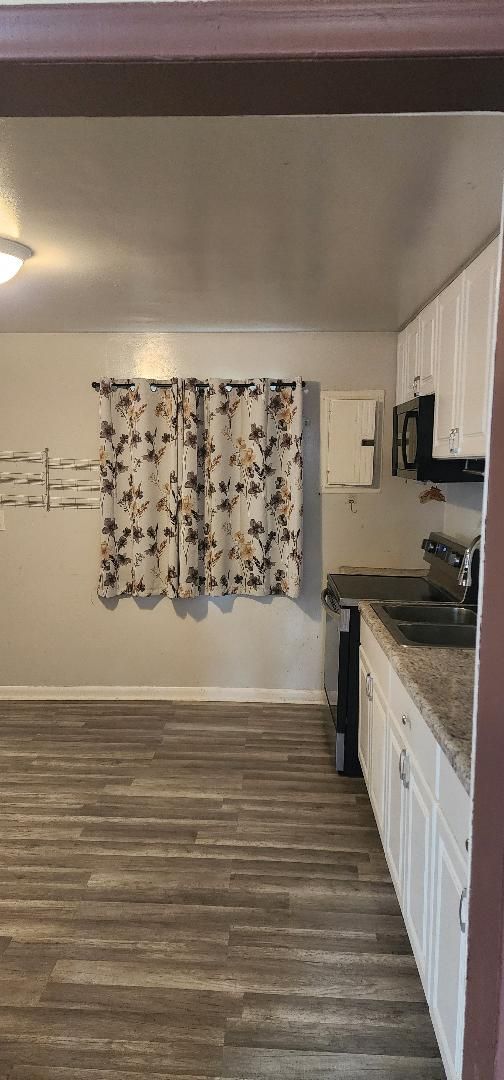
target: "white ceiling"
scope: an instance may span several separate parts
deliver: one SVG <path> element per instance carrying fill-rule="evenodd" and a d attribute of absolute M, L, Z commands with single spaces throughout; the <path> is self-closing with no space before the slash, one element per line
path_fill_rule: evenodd
<path fill-rule="evenodd" d="M 504 118 L 496 116 L 398 117 L 12 119 L 0 120 L 0 233 L 26 242 L 36 253 L 17 278 L 0 290 L 0 331 L 75 331 L 271 328 L 342 330 L 394 330 L 498 228 L 504 151 Z"/>

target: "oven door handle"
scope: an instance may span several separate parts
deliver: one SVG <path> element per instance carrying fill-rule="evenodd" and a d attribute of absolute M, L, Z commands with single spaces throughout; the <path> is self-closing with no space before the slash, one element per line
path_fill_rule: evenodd
<path fill-rule="evenodd" d="M 333 607 L 329 600 L 328 588 L 323 590 L 321 596 L 322 602 L 326 611 L 333 617 L 338 617 L 341 613 L 341 607 Z"/>
<path fill-rule="evenodd" d="M 349 608 L 343 608 L 338 605 L 336 608 L 331 605 L 328 594 L 328 590 L 327 588 L 322 591 L 321 597 L 324 607 L 329 616 L 338 621 L 340 633 L 345 633 L 349 631 L 350 625 L 350 612 Z"/>

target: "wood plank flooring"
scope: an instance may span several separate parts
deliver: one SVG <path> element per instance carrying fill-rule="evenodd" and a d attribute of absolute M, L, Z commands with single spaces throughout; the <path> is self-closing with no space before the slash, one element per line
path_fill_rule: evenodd
<path fill-rule="evenodd" d="M 206 1080 L 443 1080 L 444 1074 L 422 990 L 363 781 L 336 777 L 332 763 L 331 732 L 325 709 L 314 707 L 148 703 L 2 703 L 0 710 L 0 1080 Z"/>

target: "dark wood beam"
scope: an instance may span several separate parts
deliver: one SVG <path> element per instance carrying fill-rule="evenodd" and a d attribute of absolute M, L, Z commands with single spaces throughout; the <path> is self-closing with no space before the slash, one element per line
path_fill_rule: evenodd
<path fill-rule="evenodd" d="M 504 111 L 504 58 L 429 58 L 405 57 L 393 59 L 348 60 L 239 61 L 143 63 L 122 62 L 52 63 L 0 62 L 0 116 L 86 116 L 296 115 L 407 112 Z"/>
<path fill-rule="evenodd" d="M 504 6 L 500 0 L 322 0 L 224 0 L 183 2 L 176 0 L 169 3 L 82 3 L 0 6 L 0 60 L 165 60 L 312 57 L 370 57 L 398 55 L 493 55 L 504 52 Z"/>

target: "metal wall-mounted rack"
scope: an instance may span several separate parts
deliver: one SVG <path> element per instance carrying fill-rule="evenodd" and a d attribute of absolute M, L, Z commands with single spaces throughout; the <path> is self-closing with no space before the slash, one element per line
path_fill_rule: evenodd
<path fill-rule="evenodd" d="M 0 471 L 0 506 L 39 507 L 48 511 L 60 508 L 89 509 L 99 509 L 100 503 L 98 495 L 100 490 L 99 463 L 96 459 L 54 458 L 49 455 L 49 448 L 38 451 L 0 451 L 0 463 L 4 462 L 41 464 L 41 472 L 27 471 Z M 37 494 L 3 493 L 2 486 L 38 486 Z M 89 472 L 96 475 L 85 478 L 62 477 L 54 474 L 61 471 Z M 65 495 L 53 496 L 54 491 L 65 492 Z"/>

